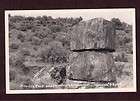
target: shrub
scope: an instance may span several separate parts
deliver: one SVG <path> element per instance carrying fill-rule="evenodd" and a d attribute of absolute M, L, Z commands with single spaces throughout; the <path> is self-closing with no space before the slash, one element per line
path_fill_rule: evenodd
<path fill-rule="evenodd" d="M 31 39 L 31 44 L 34 45 L 40 45 L 41 43 L 41 39 L 35 36 L 34 35 Z"/>
<path fill-rule="evenodd" d="M 34 89 L 32 88 L 33 84 L 34 83 L 30 80 L 32 79 L 27 78 L 29 79 L 25 79 L 22 84 L 23 84 L 23 89 Z"/>
<path fill-rule="evenodd" d="M 23 31 L 27 31 L 28 30 L 33 28 L 31 27 L 34 27 L 32 22 L 24 21 L 26 22 L 22 22 L 20 25 L 19 30 Z"/>
<path fill-rule="evenodd" d="M 53 33 L 59 32 L 64 28 L 62 26 L 58 25 L 52 25 L 49 27 Z"/>
<path fill-rule="evenodd" d="M 48 34 L 51 34 L 51 30 L 49 28 L 45 27 L 41 27 L 35 30 L 35 34 L 36 32 L 35 36 L 41 39 L 45 38 L 45 36 L 46 38 Z"/>
<path fill-rule="evenodd" d="M 10 22 L 16 23 L 17 22 L 23 21 L 25 18 L 22 16 L 10 16 L 9 18 Z"/>
<path fill-rule="evenodd" d="M 20 50 L 20 54 L 24 57 L 25 56 L 30 56 L 31 54 L 29 50 L 29 49 L 24 48 Z"/>
<path fill-rule="evenodd" d="M 51 48 L 48 54 L 47 55 L 47 61 L 51 63 L 63 63 L 67 62 L 67 59 L 65 53 L 61 52 L 60 53 L 61 49 L 57 49 Z"/>
<path fill-rule="evenodd" d="M 70 47 L 70 37 L 67 33 L 61 32 L 57 32 L 59 33 L 55 33 L 55 40 L 62 42 L 62 44 L 65 49 L 69 49 Z"/>
<path fill-rule="evenodd" d="M 118 61 L 121 62 L 128 62 L 126 55 L 126 53 L 122 52 L 118 52 L 120 53 L 114 53 L 113 57 L 114 55 L 114 60 L 118 62 Z"/>
<path fill-rule="evenodd" d="M 122 26 L 122 24 L 119 18 L 113 18 L 112 17 L 111 22 L 115 25 L 116 29 L 123 29 Z"/>
<path fill-rule="evenodd" d="M 66 68 L 62 66 L 58 66 L 60 67 L 55 67 L 51 69 L 49 73 L 51 77 L 57 84 L 61 84 L 65 82 L 66 74 Z"/>
<path fill-rule="evenodd" d="M 16 76 L 16 72 L 14 70 L 10 70 L 9 74 L 10 80 L 10 82 L 14 80 L 15 80 Z"/>
<path fill-rule="evenodd" d="M 18 49 L 19 48 L 19 44 L 15 43 L 11 43 L 9 47 L 11 49 Z"/>
<path fill-rule="evenodd" d="M 10 66 L 14 67 L 19 66 L 24 62 L 24 58 L 21 56 L 22 55 L 18 53 L 20 52 L 16 52 L 14 53 L 10 53 L 9 56 L 9 62 Z"/>
<path fill-rule="evenodd" d="M 28 67 L 24 67 L 22 70 L 25 76 L 26 75 L 30 72 L 30 70 Z"/>
<path fill-rule="evenodd" d="M 30 21 L 31 21 L 31 22 L 35 20 L 35 18 L 33 17 L 26 17 L 25 20 Z"/>
<path fill-rule="evenodd" d="M 49 43 L 50 42 L 55 40 L 55 35 L 51 34 L 48 34 L 47 37 L 43 38 L 42 41 L 44 45 L 48 45 Z"/>
<path fill-rule="evenodd" d="M 16 28 L 16 27 L 15 23 L 14 23 L 10 21 L 9 24 L 9 29 L 11 30 Z"/>
<path fill-rule="evenodd" d="M 22 42 L 24 42 L 25 38 L 25 35 L 21 34 L 19 34 L 17 35 L 17 39 L 18 39 Z"/>
<path fill-rule="evenodd" d="M 48 46 L 50 46 L 41 51 L 41 55 L 40 56 L 44 62 L 53 63 L 51 64 L 60 63 L 66 63 L 67 61 L 68 56 L 67 58 L 67 52 L 66 51 L 63 47 L 61 42 L 57 41 L 55 41 L 48 44 Z"/>

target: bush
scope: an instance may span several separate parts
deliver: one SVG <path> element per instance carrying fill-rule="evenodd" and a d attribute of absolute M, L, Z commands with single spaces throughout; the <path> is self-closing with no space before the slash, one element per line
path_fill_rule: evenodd
<path fill-rule="evenodd" d="M 41 39 L 45 38 L 46 36 L 47 38 L 47 35 L 51 34 L 51 30 L 49 28 L 45 27 L 41 27 L 35 30 L 35 34 L 36 32 L 35 36 Z"/>
<path fill-rule="evenodd" d="M 41 25 L 46 26 L 47 22 L 46 24 L 46 19 L 43 17 L 39 16 L 35 19 L 38 21 L 38 25 Z"/>
<path fill-rule="evenodd" d="M 29 49 L 24 48 L 20 50 L 20 54 L 24 57 L 25 56 L 30 56 L 31 54 L 29 50 Z"/>
<path fill-rule="evenodd" d="M 66 68 L 62 66 L 58 66 L 60 67 L 55 67 L 51 69 L 49 73 L 51 77 L 57 84 L 61 84 L 65 82 L 66 74 Z"/>
<path fill-rule="evenodd" d="M 34 27 L 33 22 L 25 21 L 26 22 L 22 22 L 20 25 L 19 30 L 24 31 L 26 31 L 33 28 Z"/>
<path fill-rule="evenodd" d="M 15 22 L 19 22 L 22 21 L 26 18 L 22 16 L 10 16 L 9 18 L 10 22 L 17 23 Z"/>
<path fill-rule="evenodd" d="M 21 54 L 20 54 L 17 52 L 13 53 L 10 53 L 9 56 L 9 62 L 10 66 L 15 67 L 18 65 L 19 66 L 18 64 L 20 64 L 24 62 L 24 58 L 22 58 Z"/>
<path fill-rule="evenodd" d="M 42 43 L 45 45 L 46 45 L 50 44 L 48 43 L 55 40 L 55 36 L 53 34 L 49 34 L 48 36 L 47 34 L 47 37 L 42 39 Z"/>
<path fill-rule="evenodd" d="M 19 34 L 17 35 L 17 39 L 18 39 L 22 42 L 26 41 L 25 40 L 25 35 L 21 34 Z"/>
<path fill-rule="evenodd" d="M 36 19 L 33 17 L 26 17 L 25 20 L 32 22 Z"/>
<path fill-rule="evenodd" d="M 126 55 L 126 53 L 122 52 L 118 52 L 120 53 L 114 53 L 113 56 L 115 61 L 118 62 L 118 61 L 121 62 L 128 62 Z"/>
<path fill-rule="evenodd" d="M 116 29 L 124 29 L 122 28 L 122 24 L 120 20 L 121 19 L 116 18 L 112 18 L 111 21 L 114 25 L 115 25 Z"/>
<path fill-rule="evenodd" d="M 119 51 L 117 50 L 121 51 L 125 51 L 127 53 L 132 54 L 133 52 L 133 50 L 132 45 L 133 47 L 132 42 L 132 31 L 130 27 L 129 32 L 130 33 L 127 33 L 123 30 L 116 30 L 116 50 Z"/>
<path fill-rule="evenodd" d="M 16 72 L 12 70 L 11 69 L 9 73 L 10 81 L 10 82 L 14 80 L 15 80 L 16 76 Z"/>
<path fill-rule="evenodd" d="M 67 62 L 67 58 L 65 53 L 61 51 L 63 50 L 59 49 L 50 48 L 46 54 L 43 55 L 45 56 L 43 56 L 48 63 L 53 63 L 51 64 L 60 63 L 66 63 Z"/>
<path fill-rule="evenodd" d="M 9 47 L 11 49 L 18 49 L 19 48 L 19 44 L 15 43 L 11 43 Z"/>
<path fill-rule="evenodd" d="M 24 67 L 22 70 L 25 76 L 26 75 L 30 72 L 30 70 L 28 67 Z"/>
<path fill-rule="evenodd" d="M 16 28 L 16 27 L 15 23 L 14 23 L 10 21 L 9 24 L 9 29 L 11 30 Z"/>
<path fill-rule="evenodd" d="M 49 27 L 53 33 L 59 32 L 64 28 L 62 26 L 58 25 L 52 25 Z"/>
<path fill-rule="evenodd" d="M 27 78 L 29 79 L 25 79 L 22 84 L 23 84 L 23 89 L 34 89 L 32 88 L 33 84 L 34 83 L 30 80 L 32 79 Z"/>
<path fill-rule="evenodd" d="M 34 35 L 31 39 L 31 44 L 34 45 L 40 45 L 41 43 L 41 39 L 35 36 Z"/>
<path fill-rule="evenodd" d="M 55 40 L 62 42 L 62 44 L 65 49 L 69 49 L 70 47 L 70 35 L 69 37 L 68 33 L 60 32 L 56 33 L 55 34 Z"/>
<path fill-rule="evenodd" d="M 63 47 L 61 42 L 57 41 L 55 41 L 48 44 L 49 47 L 48 47 L 43 50 L 42 51 L 40 56 L 44 62 L 51 63 L 51 64 L 60 63 L 66 63 L 67 61 L 68 56 L 67 58 L 67 52 L 66 51 Z"/>

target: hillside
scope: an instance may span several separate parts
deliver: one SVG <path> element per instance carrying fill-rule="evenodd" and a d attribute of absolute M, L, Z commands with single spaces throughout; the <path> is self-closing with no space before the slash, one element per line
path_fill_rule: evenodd
<path fill-rule="evenodd" d="M 67 79 L 67 68 L 69 65 L 69 55 L 71 54 L 70 47 L 70 38 L 71 32 L 74 26 L 78 24 L 78 23 L 83 21 L 81 17 L 77 18 L 55 18 L 55 19 L 50 16 L 27 17 L 19 16 L 9 16 L 9 46 L 10 56 L 9 60 L 10 68 L 10 89 L 30 89 L 59 88 L 59 86 L 56 87 L 51 85 L 61 85 L 60 88 L 65 88 L 65 86 L 63 85 L 70 84 L 77 84 L 76 80 L 75 82 Z M 116 51 L 112 53 L 115 61 L 116 67 L 116 71 L 117 83 L 121 83 L 124 82 L 126 83 L 132 81 L 133 70 L 132 69 L 132 58 L 133 54 L 132 45 L 132 26 L 124 22 L 119 22 L 121 21 L 114 19 L 116 20 L 112 20 L 116 27 L 116 36 L 115 45 Z M 85 88 L 94 88 L 96 84 L 88 83 L 87 82 Z M 84 87 L 82 86 L 86 83 L 82 82 L 77 82 L 81 85 L 75 88 L 77 88 Z M 121 88 L 124 85 L 120 85 Z"/>

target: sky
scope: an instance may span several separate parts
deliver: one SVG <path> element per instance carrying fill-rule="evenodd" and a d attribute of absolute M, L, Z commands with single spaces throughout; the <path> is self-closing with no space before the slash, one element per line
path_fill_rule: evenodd
<path fill-rule="evenodd" d="M 130 8 L 126 9 L 71 9 L 55 10 L 9 10 L 5 12 L 12 15 L 12 16 L 16 15 L 25 16 L 32 16 L 36 17 L 37 16 L 41 16 L 45 15 L 48 16 L 52 16 L 53 18 L 64 17 L 80 17 L 80 16 L 84 19 L 82 20 L 87 20 L 99 17 L 101 17 L 107 20 L 111 20 L 111 18 L 118 18 L 123 22 L 127 22 L 125 23 L 131 24 L 133 25 L 135 21 L 135 9 L 133 8 Z"/>

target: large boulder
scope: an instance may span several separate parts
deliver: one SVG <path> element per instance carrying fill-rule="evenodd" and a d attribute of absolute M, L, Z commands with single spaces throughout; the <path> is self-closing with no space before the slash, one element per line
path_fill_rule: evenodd
<path fill-rule="evenodd" d="M 81 22 L 73 27 L 73 29 L 71 33 L 71 39 L 70 46 L 71 50 L 75 50 L 88 49 L 105 49 L 114 50 L 115 48 L 115 28 L 113 24 L 111 24 L 113 23 L 102 18 L 96 18 L 94 19 L 93 19 L 86 21 Z"/>
<path fill-rule="evenodd" d="M 107 81 L 115 81 L 115 75 L 112 73 L 115 71 L 115 67 L 113 59 L 111 55 L 112 54 L 100 52 L 91 51 L 93 52 L 85 51 L 87 52 L 73 52 L 70 56 L 70 65 L 67 70 L 68 78 L 72 80 L 76 80 L 91 81 L 103 82 L 105 81 L 109 82 Z"/>

